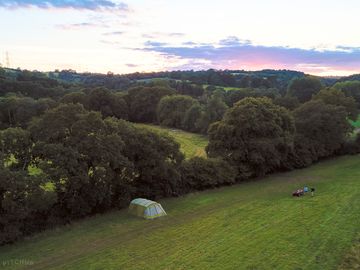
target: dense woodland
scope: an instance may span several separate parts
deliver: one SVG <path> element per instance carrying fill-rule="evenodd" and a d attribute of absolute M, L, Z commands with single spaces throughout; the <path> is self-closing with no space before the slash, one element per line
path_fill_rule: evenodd
<path fill-rule="evenodd" d="M 79 74 L 71 70 L 45 73 L 5 69 L 0 70 L 0 244 L 11 243 L 24 236 L 48 228 L 68 223 L 72 220 L 126 206 L 133 197 L 143 197 L 153 199 L 181 195 L 194 191 L 237 183 L 275 172 L 306 167 L 322 159 L 344 154 L 360 153 L 360 141 L 349 121 L 357 119 L 360 107 L 360 81 L 354 76 L 337 80 L 309 76 L 299 72 L 266 70 L 257 72 L 233 71 L 181 71 L 123 75 Z M 135 126 L 131 122 L 156 124 L 207 135 L 210 141 L 206 149 L 208 158 L 196 158 L 186 159 L 179 149 L 179 144 L 169 136 Z"/>

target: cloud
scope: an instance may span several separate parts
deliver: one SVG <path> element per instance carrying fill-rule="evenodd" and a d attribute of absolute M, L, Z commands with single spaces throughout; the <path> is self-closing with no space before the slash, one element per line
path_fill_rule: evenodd
<path fill-rule="evenodd" d="M 231 47 L 233 46 L 246 45 L 250 45 L 251 43 L 251 41 L 247 40 L 241 40 L 237 37 L 235 36 L 231 36 L 219 41 L 219 45 Z"/>
<path fill-rule="evenodd" d="M 111 32 L 104 33 L 101 35 L 108 36 L 117 36 L 122 35 L 126 32 L 118 31 L 115 31 Z"/>
<path fill-rule="evenodd" d="M 97 15 L 92 14 L 87 16 L 87 19 L 84 19 L 85 21 L 86 22 L 61 24 L 55 25 L 56 28 L 64 30 L 74 30 L 90 28 L 113 28 L 110 30 L 122 28 L 124 23 L 123 18 L 119 18 L 122 16 L 108 16 L 108 14 L 95 14 Z M 126 32 L 116 31 L 112 31 L 108 32 L 104 32 L 103 35 L 106 36 L 116 36 L 122 34 Z"/>
<path fill-rule="evenodd" d="M 100 40 L 101 43 L 109 45 L 113 45 L 116 46 L 121 45 L 121 42 L 117 41 L 102 40 Z"/>
<path fill-rule="evenodd" d="M 168 45 L 168 43 L 153 41 L 147 41 L 143 44 L 148 47 L 158 48 L 162 47 L 166 45 Z"/>
<path fill-rule="evenodd" d="M 189 46 L 193 46 L 197 45 L 197 43 L 190 41 L 186 42 L 183 42 L 182 45 Z"/>
<path fill-rule="evenodd" d="M 288 48 L 290 47 L 253 45 L 250 41 L 245 40 L 241 40 L 235 37 L 230 37 L 213 44 L 199 44 L 188 42 L 178 46 L 170 46 L 164 43 L 158 42 L 144 43 L 145 47 L 139 50 L 154 52 L 164 56 L 171 56 L 188 60 L 188 66 L 194 63 L 194 69 L 208 68 L 209 67 L 221 69 L 262 69 L 266 68 L 287 69 L 299 69 L 308 72 L 319 73 L 329 73 L 337 70 L 341 72 L 348 70 L 360 72 L 360 47 L 348 47 L 340 46 L 334 49 L 325 49 L 321 51 L 314 49 Z"/>
<path fill-rule="evenodd" d="M 77 0 L 79 1 L 73 0 L 17 0 L 13 1 L 7 0 L 2 0 L 0 3 L 0 7 L 10 9 L 29 8 L 34 7 L 42 9 L 73 9 L 80 10 L 103 11 L 128 11 L 128 6 L 124 3 L 118 3 L 113 1 L 107 0 Z"/>
<path fill-rule="evenodd" d="M 134 64 L 126 64 L 127 67 L 134 68 L 138 67 L 138 65 Z"/>
<path fill-rule="evenodd" d="M 171 33 L 167 33 L 168 36 L 175 37 L 182 37 L 186 35 L 183 33 L 173 32 Z"/>
<path fill-rule="evenodd" d="M 56 25 L 55 27 L 59 29 L 66 30 L 75 30 L 87 28 L 96 28 L 100 27 L 101 28 L 108 28 L 109 26 L 105 24 L 94 23 L 84 22 L 82 23 L 66 24 Z"/>
<path fill-rule="evenodd" d="M 149 33 L 146 33 L 141 36 L 144 38 L 151 39 L 175 37 L 182 37 L 186 35 L 184 33 L 174 32 L 168 32 L 170 33 L 162 32 L 153 32 Z"/>

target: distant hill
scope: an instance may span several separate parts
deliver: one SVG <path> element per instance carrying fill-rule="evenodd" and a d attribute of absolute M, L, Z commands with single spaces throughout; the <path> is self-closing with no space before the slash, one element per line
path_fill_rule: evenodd
<path fill-rule="evenodd" d="M 290 70 L 279 70 L 267 69 L 256 71 L 234 70 L 217 70 L 211 69 L 199 71 L 188 70 L 182 71 L 168 71 L 158 72 L 121 74 L 114 74 L 110 72 L 106 74 L 96 73 L 79 73 L 74 70 L 59 70 L 48 72 L 39 72 L 35 71 L 31 73 L 43 78 L 45 77 L 63 82 L 75 84 L 82 84 L 86 86 L 103 86 L 112 89 L 120 89 L 125 90 L 134 85 L 151 83 L 155 80 L 164 80 L 185 81 L 189 83 L 200 85 L 211 85 L 223 87 L 227 87 L 244 88 L 248 87 L 255 88 L 277 88 L 284 93 L 290 81 L 296 78 L 300 78 L 307 75 L 302 72 Z M 324 85 L 330 86 L 340 81 L 356 80 L 360 80 L 360 73 L 345 77 L 319 77 Z M 16 78 L 22 71 L 18 69 L 6 69 L 7 75 Z"/>
<path fill-rule="evenodd" d="M 353 74 L 355 75 L 351 75 L 349 76 L 343 77 L 337 80 L 337 82 L 350 81 L 360 81 L 360 74 Z"/>
<path fill-rule="evenodd" d="M 255 71 L 233 70 L 227 70 L 223 71 L 210 69 L 205 71 L 173 71 L 142 73 L 135 73 L 120 75 L 110 73 L 106 74 L 88 73 L 78 73 L 72 70 L 57 71 L 48 73 L 49 77 L 58 80 L 73 83 L 81 83 L 86 85 L 99 86 L 105 86 L 111 89 L 122 89 L 130 87 L 135 84 L 140 83 L 148 83 L 156 79 L 175 80 L 186 81 L 194 84 L 203 85 L 213 85 L 225 87 L 242 87 L 265 88 L 272 88 L 285 89 L 291 79 L 306 76 L 303 72 L 284 70 L 267 70 Z"/>

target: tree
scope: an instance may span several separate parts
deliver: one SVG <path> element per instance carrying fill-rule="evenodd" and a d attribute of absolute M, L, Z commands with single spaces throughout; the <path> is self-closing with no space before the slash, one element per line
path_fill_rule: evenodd
<path fill-rule="evenodd" d="M 126 99 L 129 109 L 129 117 L 130 121 L 136 122 L 153 123 L 157 122 L 157 115 L 156 111 L 159 102 L 162 97 L 175 94 L 175 90 L 165 87 L 153 86 L 155 87 L 139 87 L 133 88 L 129 90 Z"/>
<path fill-rule="evenodd" d="M 5 69 L 4 69 L 0 67 L 0 78 L 5 78 L 6 73 Z"/>
<path fill-rule="evenodd" d="M 198 122 L 201 116 L 202 116 L 203 110 L 202 106 L 198 103 L 194 103 L 186 112 L 182 123 L 182 128 L 185 130 L 192 132 L 197 132 L 199 131 Z"/>
<path fill-rule="evenodd" d="M 202 86 L 202 85 L 191 84 L 191 83 L 184 81 L 180 81 L 170 80 L 169 82 L 170 86 L 176 90 L 178 94 L 184 95 L 188 95 L 194 97 L 199 97 L 203 95 L 204 94 L 204 90 Z"/>
<path fill-rule="evenodd" d="M 289 96 L 285 96 L 283 97 L 278 97 L 275 99 L 274 100 L 274 104 L 281 106 L 289 110 L 293 110 L 299 106 L 300 105 L 299 100 L 295 97 Z"/>
<path fill-rule="evenodd" d="M 295 140 L 295 156 L 294 164 L 298 167 L 307 166 L 318 159 L 330 156 L 340 149 L 350 131 L 352 130 L 351 126 L 347 120 L 347 111 L 341 106 L 335 106 L 330 104 L 326 104 L 321 100 L 313 100 L 305 103 L 295 110 L 293 114 L 294 116 L 297 134 Z"/>
<path fill-rule="evenodd" d="M 93 213 L 105 211 L 111 207 L 116 183 L 126 182 L 132 166 L 123 154 L 125 145 L 120 135 L 112 131 L 104 121 L 99 113 L 88 112 L 79 104 L 64 104 L 47 112 L 43 116 L 33 123 L 30 129 L 31 135 L 35 142 L 33 154 L 37 166 L 46 174 L 53 184 L 58 195 L 58 210 L 61 217 L 80 217 Z"/>
<path fill-rule="evenodd" d="M 181 170 L 182 178 L 182 188 L 183 192 L 186 192 L 196 190 L 202 190 L 231 184 L 235 183 L 236 170 L 226 162 L 220 159 L 214 158 L 209 158 L 195 157 L 190 159 L 183 162 Z"/>
<path fill-rule="evenodd" d="M 227 91 L 225 94 L 225 101 L 228 106 L 231 107 L 237 102 L 247 97 L 253 97 L 255 96 L 255 92 L 254 89 L 250 88 L 244 88 L 237 90 Z"/>
<path fill-rule="evenodd" d="M 255 97 L 267 97 L 271 99 L 274 99 L 280 96 L 280 91 L 276 88 L 255 88 L 254 91 Z"/>
<path fill-rule="evenodd" d="M 354 98 L 352 97 L 346 97 L 344 93 L 341 91 L 333 88 L 329 88 L 327 89 L 323 89 L 316 95 L 314 97 L 315 100 L 321 100 L 326 104 L 334 105 L 343 107 L 347 112 L 349 118 L 355 121 L 357 119 L 359 111 L 358 111 L 356 102 Z"/>
<path fill-rule="evenodd" d="M 56 203 L 56 194 L 43 188 L 47 180 L 46 177 L 34 176 L 30 176 L 28 168 L 32 161 L 32 150 L 33 144 L 31 140 L 29 132 L 20 128 L 10 128 L 0 131 L 0 205 L 0 245 L 12 242 L 23 236 L 42 229 L 49 220 L 51 207 Z"/>
<path fill-rule="evenodd" d="M 346 81 L 344 82 L 339 82 L 334 85 L 334 88 L 340 90 L 348 97 L 353 97 L 357 103 L 357 104 L 360 109 L 360 81 Z"/>
<path fill-rule="evenodd" d="M 13 127 L 22 127 L 24 128 L 28 126 L 28 124 L 32 118 L 38 116 L 48 109 L 54 107 L 56 104 L 56 102 L 50 98 L 42 98 L 38 100 L 28 97 L 18 97 L 14 95 L 9 96 L 0 98 L 0 116 L 2 128 Z"/>
<path fill-rule="evenodd" d="M 224 103 L 220 97 L 214 96 L 210 98 L 205 107 L 205 112 L 209 115 L 210 123 L 212 123 L 221 120 L 223 116 L 228 108 L 228 106 Z"/>
<path fill-rule="evenodd" d="M 315 77 L 309 76 L 306 77 L 293 79 L 289 84 L 288 88 L 287 95 L 294 97 L 298 99 L 300 103 L 303 103 L 310 100 L 314 94 L 318 93 L 322 87 L 322 85 L 319 79 Z"/>
<path fill-rule="evenodd" d="M 54 204 L 56 200 L 56 195 L 50 191 L 46 191 L 43 187 L 44 181 L 39 178 L 27 175 L 24 171 L 13 171 L 5 167 L 1 163 L 0 168 L 0 220 L 0 245 L 13 242 L 18 239 L 35 231 L 38 231 L 44 228 L 47 223 L 50 216 L 51 208 Z"/>
<path fill-rule="evenodd" d="M 168 135 L 151 131 L 145 128 L 140 128 L 130 125 L 124 121 L 114 121 L 108 119 L 105 121 L 110 121 L 113 131 L 122 137 L 125 145 L 124 154 L 133 164 L 133 176 L 131 180 L 131 184 L 134 189 L 133 196 L 151 198 L 153 199 L 170 196 L 181 192 L 179 168 L 184 157 L 180 150 L 180 146 L 173 138 Z"/>
<path fill-rule="evenodd" d="M 283 168 L 283 164 L 292 148 L 293 144 L 293 138 L 295 130 L 292 115 L 284 108 L 273 104 L 269 98 L 245 98 L 237 103 L 227 111 L 222 121 L 216 122 L 210 126 L 208 133 L 209 135 L 209 143 L 206 149 L 209 157 L 221 157 L 223 158 L 238 169 L 237 179 L 243 179 L 255 176 L 263 175 Z"/>
<path fill-rule="evenodd" d="M 105 88 L 96 88 L 90 92 L 87 98 L 87 102 L 85 104 L 85 108 L 89 110 L 99 111 L 105 118 L 111 116 L 122 119 L 128 119 L 128 109 L 127 104 L 123 98 L 113 93 L 109 90 Z"/>
<path fill-rule="evenodd" d="M 31 156 L 32 142 L 30 137 L 30 133 L 26 130 L 16 127 L 18 128 L 10 128 L 0 131 L 0 141 L 1 159 L 1 163 L 6 165 L 10 168 L 25 171 L 27 170 L 28 166 L 31 162 Z"/>
<path fill-rule="evenodd" d="M 228 108 L 228 107 L 222 100 L 219 96 L 214 95 L 208 100 L 200 117 L 195 123 L 198 131 L 202 133 L 206 134 L 210 125 L 215 122 L 221 120 L 223 116 Z"/>
<path fill-rule="evenodd" d="M 85 107 L 87 104 L 87 96 L 85 93 L 81 92 L 74 92 L 67 94 L 62 97 L 60 101 L 62 103 L 70 103 L 77 104 L 77 103 L 81 104 Z"/>
<path fill-rule="evenodd" d="M 184 156 L 179 152 L 179 146 L 170 136 L 160 135 L 143 128 L 136 128 L 126 121 L 111 118 L 103 119 L 99 113 L 86 111 L 80 104 L 63 104 L 58 107 L 47 112 L 30 126 L 30 130 L 34 143 L 32 154 L 37 167 L 41 168 L 54 185 L 58 198 L 57 210 L 62 218 L 75 218 L 105 211 L 115 206 L 123 206 L 133 196 L 146 196 L 150 198 L 169 196 L 178 190 L 179 176 L 178 169 Z"/>
<path fill-rule="evenodd" d="M 172 96 L 166 96 L 161 99 L 159 103 L 157 108 L 157 112 L 158 120 L 160 124 L 165 126 L 177 128 L 181 128 L 187 111 L 195 104 L 198 102 L 189 96 L 179 95 L 174 95 Z"/>

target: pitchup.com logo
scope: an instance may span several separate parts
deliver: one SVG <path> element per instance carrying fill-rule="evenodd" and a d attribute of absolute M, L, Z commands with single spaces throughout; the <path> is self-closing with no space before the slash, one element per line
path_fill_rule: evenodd
<path fill-rule="evenodd" d="M 1 261 L 0 266 L 2 267 L 6 267 L 18 265 L 33 265 L 34 263 L 33 261 L 25 259 L 10 259 L 12 260 L 7 260 Z"/>

